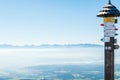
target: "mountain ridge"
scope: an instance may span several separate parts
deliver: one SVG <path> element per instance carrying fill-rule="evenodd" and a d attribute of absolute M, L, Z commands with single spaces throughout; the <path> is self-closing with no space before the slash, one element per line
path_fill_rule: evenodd
<path fill-rule="evenodd" d="M 26 45 L 20 46 L 18 45 L 14 46 L 16 45 L 4 44 L 0 44 L 0 48 L 66 48 L 79 47 L 104 47 L 102 45 L 96 44 L 49 44 L 35 45 Z"/>

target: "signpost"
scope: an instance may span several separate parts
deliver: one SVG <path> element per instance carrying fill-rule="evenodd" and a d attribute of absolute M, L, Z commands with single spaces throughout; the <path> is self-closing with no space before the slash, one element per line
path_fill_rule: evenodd
<path fill-rule="evenodd" d="M 104 37 L 105 38 L 101 39 L 104 43 L 105 56 L 105 60 L 104 62 L 105 66 L 104 79 L 107 80 L 114 80 L 114 50 L 119 48 L 119 45 L 116 45 L 117 41 L 117 39 L 115 39 L 115 36 L 119 34 L 116 34 L 116 30 L 118 30 L 118 28 L 116 28 L 115 23 L 116 25 L 117 21 L 116 17 L 119 17 L 120 16 L 120 12 L 119 11 L 115 6 L 111 4 L 111 0 L 109 0 L 108 4 L 104 7 L 103 8 L 98 14 L 97 17 L 101 17 L 105 20 L 103 20 L 104 22 L 105 23 L 100 25 L 103 26 L 104 26 Z"/>

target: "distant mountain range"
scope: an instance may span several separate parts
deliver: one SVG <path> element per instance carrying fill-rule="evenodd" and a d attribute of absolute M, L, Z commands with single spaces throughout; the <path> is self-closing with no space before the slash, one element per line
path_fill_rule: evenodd
<path fill-rule="evenodd" d="M 74 47 L 72 48 L 77 47 L 82 47 L 86 48 L 87 47 L 91 48 L 96 47 L 104 47 L 102 45 L 96 44 L 52 44 L 54 45 L 48 44 L 44 44 L 36 46 L 37 45 L 29 45 L 17 46 L 6 44 L 2 44 L 1 43 L 0 48 L 70 48 Z"/>

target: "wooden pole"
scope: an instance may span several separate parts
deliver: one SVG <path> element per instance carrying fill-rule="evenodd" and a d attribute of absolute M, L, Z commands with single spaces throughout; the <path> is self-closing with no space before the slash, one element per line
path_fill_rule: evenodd
<path fill-rule="evenodd" d="M 114 37 L 110 37 L 110 42 L 105 42 L 105 80 L 114 80 Z"/>

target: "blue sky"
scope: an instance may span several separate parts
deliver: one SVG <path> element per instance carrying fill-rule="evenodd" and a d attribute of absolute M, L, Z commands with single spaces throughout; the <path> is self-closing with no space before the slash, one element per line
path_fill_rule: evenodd
<path fill-rule="evenodd" d="M 103 29 L 104 28 L 100 27 L 100 23 L 102 23 L 102 19 L 101 18 L 97 18 L 96 15 L 102 8 L 104 6 L 107 4 L 108 0 L 0 0 L 0 44 L 9 44 L 18 45 L 33 44 L 37 45 L 42 44 L 65 44 L 84 43 L 90 43 L 103 44 L 100 40 L 103 36 Z M 119 10 L 120 8 L 120 4 L 119 6 L 120 1 L 118 0 L 112 0 L 112 2 Z M 120 22 L 119 24 L 118 22 L 118 28 L 119 26 Z M 120 38 L 117 39 L 120 41 Z M 120 31 L 117 32 L 120 33 Z"/>

